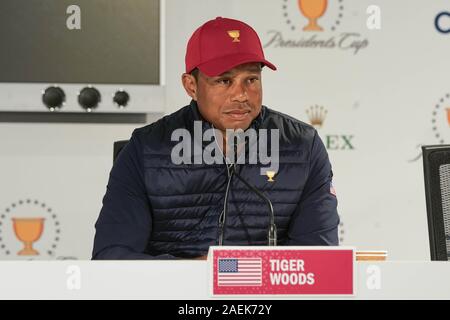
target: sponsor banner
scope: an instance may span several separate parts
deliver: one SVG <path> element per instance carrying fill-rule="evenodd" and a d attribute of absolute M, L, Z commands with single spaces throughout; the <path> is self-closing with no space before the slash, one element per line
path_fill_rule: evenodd
<path fill-rule="evenodd" d="M 356 148 L 355 137 L 355 133 L 342 132 L 330 131 L 325 125 L 325 120 L 329 114 L 328 109 L 320 105 L 311 105 L 306 111 L 310 124 L 317 130 L 327 150 L 332 151 L 354 151 Z M 335 116 L 336 112 L 334 112 L 334 118 L 331 122 L 335 123 L 341 119 Z M 342 125 L 338 125 L 338 127 L 345 127 Z"/>
<path fill-rule="evenodd" d="M 318 50 L 335 50 L 346 51 L 355 55 L 369 46 L 369 39 L 359 32 L 361 30 L 349 30 L 340 28 L 342 23 L 345 19 L 351 18 L 348 10 L 351 5 L 344 3 L 344 0 L 331 1 L 323 0 L 283 0 L 280 4 L 281 11 L 280 28 L 268 30 L 263 44 L 264 48 L 301 49 Z"/>

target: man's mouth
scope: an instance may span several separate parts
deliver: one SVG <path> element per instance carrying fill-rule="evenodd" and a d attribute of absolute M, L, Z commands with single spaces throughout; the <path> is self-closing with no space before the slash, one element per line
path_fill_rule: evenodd
<path fill-rule="evenodd" d="M 250 112 L 249 110 L 231 110 L 233 111 L 225 112 L 225 114 L 234 120 L 240 121 L 244 120 L 249 116 Z"/>

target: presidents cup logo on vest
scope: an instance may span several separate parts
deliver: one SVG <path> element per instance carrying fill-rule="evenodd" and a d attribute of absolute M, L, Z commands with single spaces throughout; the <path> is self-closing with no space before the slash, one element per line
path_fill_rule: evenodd
<path fill-rule="evenodd" d="M 341 133 L 329 132 L 325 126 L 325 121 L 328 115 L 328 110 L 323 107 L 324 106 L 315 105 L 309 107 L 306 111 L 307 115 L 309 119 L 309 123 L 316 128 L 321 136 L 325 145 L 327 150 L 344 151 L 348 151 L 355 150 L 354 139 L 354 135 L 347 133 Z"/>
<path fill-rule="evenodd" d="M 268 31 L 268 39 L 265 43 L 263 47 L 310 49 L 335 49 L 348 51 L 356 55 L 359 51 L 368 47 L 369 41 L 357 31 L 349 30 L 342 31 L 340 27 L 342 22 L 345 18 L 346 6 L 343 0 L 282 0 L 281 9 L 284 22 L 290 32 L 284 32 L 280 30 L 272 30 Z"/>
<path fill-rule="evenodd" d="M 61 227 L 57 215 L 49 205 L 42 201 L 29 199 L 24 199 L 12 203 L 5 208 L 0 214 L 0 255 L 7 259 L 22 259 L 26 260 L 43 259 L 52 259 L 55 257 L 59 241 L 60 243 Z"/>

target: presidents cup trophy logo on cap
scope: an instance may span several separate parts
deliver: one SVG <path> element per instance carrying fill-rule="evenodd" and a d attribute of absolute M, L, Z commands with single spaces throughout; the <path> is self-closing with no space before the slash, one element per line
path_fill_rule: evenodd
<path fill-rule="evenodd" d="M 346 17 L 345 13 L 348 9 L 343 0 L 281 0 L 282 21 L 280 21 L 280 30 L 272 29 L 267 31 L 268 35 L 263 48 L 271 47 L 278 48 L 292 48 L 316 50 L 323 49 L 336 49 L 348 51 L 356 55 L 359 51 L 368 47 L 369 43 L 368 39 L 358 32 L 364 30 L 366 24 L 361 24 L 359 30 L 347 30 L 343 22 L 350 18 L 355 20 L 355 14 Z M 366 15 L 365 11 L 361 11 L 359 15 Z M 286 33 L 286 27 L 290 30 Z M 339 28 L 340 33 L 336 33 Z"/>
<path fill-rule="evenodd" d="M 0 254 L 1 258 L 12 259 L 46 259 L 53 257 L 60 241 L 61 227 L 57 216 L 53 209 L 43 202 L 36 200 L 27 199 L 14 202 L 7 206 L 0 215 Z"/>
<path fill-rule="evenodd" d="M 238 30 L 232 30 L 228 31 L 229 36 L 233 39 L 233 42 L 240 42 L 239 38 L 240 34 L 240 31 Z"/>

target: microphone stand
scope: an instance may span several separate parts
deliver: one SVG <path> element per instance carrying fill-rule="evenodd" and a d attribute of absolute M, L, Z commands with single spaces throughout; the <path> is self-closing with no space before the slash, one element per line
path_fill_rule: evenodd
<path fill-rule="evenodd" d="M 269 208 L 270 220 L 267 238 L 268 240 L 268 246 L 277 246 L 277 228 L 275 222 L 273 206 L 269 198 L 256 188 L 250 184 L 237 173 L 236 169 L 237 159 L 238 158 L 237 151 L 237 147 L 234 143 L 234 157 L 233 162 L 231 166 L 231 173 L 228 167 L 227 169 L 229 174 L 226 190 L 224 202 L 224 207 L 222 212 L 219 218 L 219 236 L 218 243 L 221 247 L 223 244 L 224 232 L 224 228 L 226 220 L 226 216 L 228 209 L 228 200 L 232 177 L 235 176 L 242 182 L 259 197 L 266 202 Z"/>
<path fill-rule="evenodd" d="M 270 216 L 270 222 L 268 232 L 268 246 L 277 246 L 277 230 L 275 222 L 274 215 L 273 206 L 269 198 L 263 194 L 263 193 L 253 186 L 251 185 L 236 172 L 234 165 L 233 167 L 233 171 L 234 175 L 250 189 L 257 195 L 266 202 L 269 208 Z"/>
<path fill-rule="evenodd" d="M 229 173 L 228 181 L 225 194 L 224 204 L 223 209 L 219 217 L 219 234 L 218 245 L 221 246 L 223 245 L 224 233 L 224 228 L 226 219 L 226 215 L 228 210 L 228 200 L 231 183 L 234 173 L 234 163 L 232 166 L 233 169 L 230 172 L 228 167 L 227 169 Z"/>

